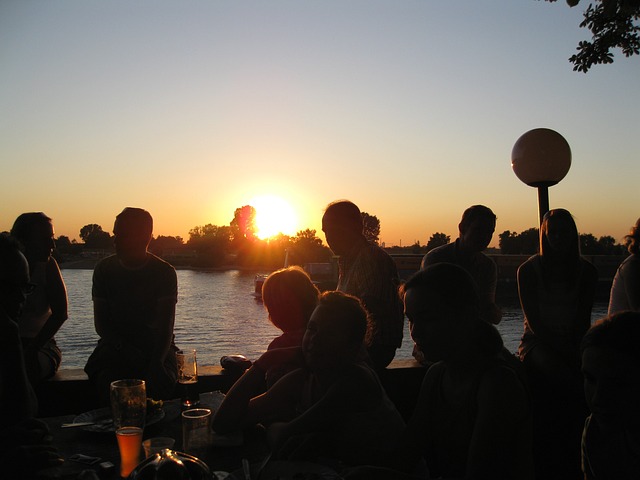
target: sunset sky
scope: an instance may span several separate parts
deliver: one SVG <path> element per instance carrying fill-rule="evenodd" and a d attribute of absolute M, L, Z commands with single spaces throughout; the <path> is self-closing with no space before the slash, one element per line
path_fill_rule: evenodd
<path fill-rule="evenodd" d="M 550 189 L 550 206 L 570 209 L 582 233 L 613 236 L 620 242 L 639 216 L 640 142 L 640 56 L 626 58 L 617 50 L 613 65 L 596 66 L 587 74 L 574 72 L 568 60 L 580 40 L 590 39 L 588 30 L 579 28 L 586 0 L 571 10 L 564 1 L 508 0 L 407 1 L 349 0 L 175 1 L 161 0 L 57 1 L 0 0 L 0 145 L 1 177 L 0 230 L 8 230 L 20 212 L 43 211 L 53 218 L 57 234 L 79 239 L 80 227 L 95 222 L 111 233 L 115 215 L 128 205 L 146 208 L 155 218 L 155 235 L 181 235 L 186 241 L 190 228 L 206 224 L 229 225 L 235 210 L 257 197 L 276 196 L 289 203 L 298 222 L 292 230 L 313 228 L 324 241 L 320 226 L 323 209 L 332 200 L 347 198 L 381 220 L 381 240 L 388 245 L 425 243 L 435 231 L 456 237 L 461 212 L 468 206 L 481 203 L 491 207 L 499 218 L 495 234 L 508 230 L 519 232 L 537 225 L 537 191 L 521 183 L 511 170 L 511 148 L 523 132 L 540 127 L 555 129 L 569 141 L 573 156 L 571 169 L 564 181 Z"/>

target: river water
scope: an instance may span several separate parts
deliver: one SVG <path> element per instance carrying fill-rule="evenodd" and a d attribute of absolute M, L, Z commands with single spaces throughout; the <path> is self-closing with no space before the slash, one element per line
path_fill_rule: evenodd
<path fill-rule="evenodd" d="M 193 348 L 197 349 L 198 363 L 202 365 L 218 365 L 221 355 L 242 354 L 251 360 L 258 358 L 273 338 L 282 333 L 270 323 L 262 303 L 252 296 L 255 274 L 268 272 L 245 272 L 236 270 L 207 272 L 188 270 L 177 270 L 179 292 L 174 332 L 177 348 Z M 63 353 L 62 368 L 83 368 L 98 339 L 94 328 L 91 295 L 92 270 L 72 269 L 63 269 L 62 274 L 68 290 L 69 306 L 69 317 L 55 337 Z M 503 307 L 503 320 L 498 326 L 506 346 L 511 352 L 515 352 L 522 332 L 523 319 L 520 307 Z M 406 321 L 402 347 L 397 351 L 396 358 L 403 359 L 411 358 L 412 344 Z M 596 303 L 593 314 L 594 319 L 606 314 L 606 305 Z"/>

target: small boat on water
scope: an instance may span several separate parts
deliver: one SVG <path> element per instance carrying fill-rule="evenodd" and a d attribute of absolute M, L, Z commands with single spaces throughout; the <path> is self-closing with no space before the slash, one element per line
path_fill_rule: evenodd
<path fill-rule="evenodd" d="M 262 287 L 264 283 L 264 282 L 268 276 L 267 274 L 256 274 L 254 278 L 254 292 L 251 294 L 258 300 L 262 300 Z"/>

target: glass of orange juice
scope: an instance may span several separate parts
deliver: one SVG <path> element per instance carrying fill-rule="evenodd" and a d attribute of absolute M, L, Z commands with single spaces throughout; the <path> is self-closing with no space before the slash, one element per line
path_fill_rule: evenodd
<path fill-rule="evenodd" d="M 120 476 L 126 478 L 140 461 L 142 438 L 146 414 L 146 389 L 145 380 L 131 379 L 113 381 L 110 386 L 110 399 L 113 418 L 121 459 Z"/>

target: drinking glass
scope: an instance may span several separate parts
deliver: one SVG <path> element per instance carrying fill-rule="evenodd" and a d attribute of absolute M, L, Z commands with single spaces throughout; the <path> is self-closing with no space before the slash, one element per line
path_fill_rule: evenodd
<path fill-rule="evenodd" d="M 183 448 L 185 452 L 201 457 L 205 455 L 208 448 L 211 444 L 212 436 L 211 424 L 212 418 L 212 410 L 205 408 L 188 409 L 182 413 Z"/>
<path fill-rule="evenodd" d="M 125 479 L 137 465 L 140 459 L 143 432 L 146 414 L 146 387 L 145 380 L 131 379 L 113 381 L 110 386 L 110 397 L 112 413 L 121 459 L 120 475 Z"/>
<path fill-rule="evenodd" d="M 196 349 L 176 352 L 178 373 L 177 380 L 181 390 L 182 407 L 189 408 L 199 405 L 198 380 L 197 370 Z"/>

